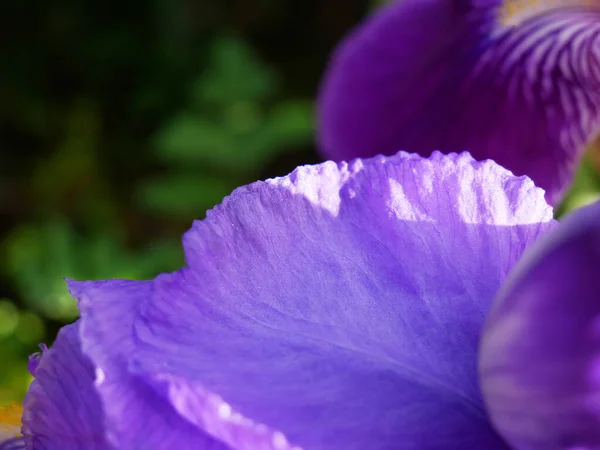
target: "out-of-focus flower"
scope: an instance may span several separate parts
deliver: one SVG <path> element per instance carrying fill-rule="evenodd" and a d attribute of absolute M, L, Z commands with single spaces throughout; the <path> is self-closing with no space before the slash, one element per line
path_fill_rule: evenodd
<path fill-rule="evenodd" d="M 183 238 L 187 267 L 143 282 L 121 280 L 69 282 L 70 291 L 79 301 L 81 319 L 62 329 L 55 343 L 30 365 L 35 377 L 24 403 L 23 433 L 27 448 L 35 450 L 112 449 L 312 450 L 329 449 L 489 450 L 559 448 L 596 449 L 600 445 L 598 355 L 600 308 L 597 269 L 600 258 L 600 204 L 589 207 L 557 226 L 542 193 L 528 178 L 515 176 L 491 161 L 476 162 L 468 155 L 434 153 L 429 159 L 407 153 L 337 164 L 332 162 L 299 168 L 290 175 L 240 188 L 193 226 Z M 499 295 L 485 326 L 490 304 Z"/>
<path fill-rule="evenodd" d="M 429 155 L 432 149 L 448 152 L 468 150 L 479 160 L 490 158 L 518 175 L 527 175 L 544 190 L 551 205 L 557 203 L 570 183 L 587 143 L 600 131 L 600 2 L 579 0 L 524 1 L 512 0 L 397 0 L 376 12 L 344 41 L 334 54 L 320 93 L 320 144 L 325 155 L 336 160 L 396 153 L 399 149 Z"/>
<path fill-rule="evenodd" d="M 600 266 L 600 201 L 568 216 L 551 232 L 532 247 L 513 271 L 496 298 L 486 323 L 479 354 L 480 381 L 489 412 L 496 428 L 515 449 L 562 449 L 595 450 L 600 449 L 600 280 L 598 271 Z"/>

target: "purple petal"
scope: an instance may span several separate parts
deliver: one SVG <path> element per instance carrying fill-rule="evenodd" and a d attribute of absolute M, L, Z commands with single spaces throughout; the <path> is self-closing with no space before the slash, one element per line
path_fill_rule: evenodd
<path fill-rule="evenodd" d="M 17 438 L 12 438 L 8 440 L 0 441 L 0 450 L 25 450 L 26 448 L 24 439 L 21 437 L 15 437 Z"/>
<path fill-rule="evenodd" d="M 38 360 L 33 374 L 35 378 L 30 387 L 23 404 L 23 434 L 28 448 L 37 450 L 108 449 L 103 437 L 102 414 L 102 407 L 93 386 L 94 378 L 94 370 L 89 360 L 82 354 L 78 336 L 79 324 L 75 323 L 64 327 L 60 332 L 52 348 L 44 352 Z"/>
<path fill-rule="evenodd" d="M 429 156 L 433 148 L 446 152 L 469 150 L 477 160 L 492 159 L 519 175 L 526 175 L 547 192 L 547 200 L 556 204 L 569 184 L 586 143 L 600 131 L 600 61 L 599 57 L 600 15 L 596 7 L 563 7 L 520 20 L 516 26 L 502 25 L 498 19 L 497 1 L 471 2 L 455 0 L 405 0 L 395 2 L 377 12 L 347 38 L 333 56 L 320 95 L 320 141 L 323 152 L 337 161 L 380 154 L 392 154 L 401 149 Z"/>
<path fill-rule="evenodd" d="M 308 449 L 343 448 L 347 449 L 386 448 L 461 450 L 467 448 L 503 449 L 507 448 L 489 426 L 479 392 L 476 368 L 477 348 L 484 315 L 502 280 L 530 242 L 552 225 L 552 212 L 530 180 L 516 178 L 492 162 L 476 163 L 467 154 L 444 156 L 437 153 L 429 160 L 407 154 L 337 165 L 332 163 L 300 168 L 288 176 L 238 189 L 183 238 L 189 268 L 155 279 L 152 296 L 141 304 L 141 315 L 135 322 L 135 349 L 126 352 L 131 370 L 154 387 L 183 417 L 234 448 L 253 448 L 259 428 L 274 438 Z M 116 318 L 127 316 L 127 301 L 101 302 L 103 286 L 98 285 L 98 293 L 83 302 L 82 320 L 93 329 L 123 327 Z M 121 350 L 101 334 L 88 334 L 90 348 L 110 357 Z M 224 401 L 224 417 L 239 417 L 231 423 L 222 423 L 214 415 Z M 239 427 L 248 419 L 268 427 Z"/>
<path fill-rule="evenodd" d="M 283 433 L 272 430 L 262 424 L 258 424 L 240 414 L 219 397 L 199 384 L 189 380 L 162 374 L 153 374 L 145 378 L 149 383 L 170 402 L 180 415 L 212 436 L 219 438 L 233 449 L 240 450 L 302 450 L 290 444 Z"/>
<path fill-rule="evenodd" d="M 104 408 L 107 439 L 115 448 L 122 449 L 184 450 L 189 449 L 223 450 L 227 448 L 181 417 L 167 400 L 157 394 L 153 388 L 141 378 L 131 374 L 128 368 L 128 360 L 136 349 L 132 331 L 133 323 L 141 306 L 152 295 L 153 283 L 148 281 L 109 280 L 104 282 L 81 282 L 69 281 L 70 293 L 79 300 L 81 313 L 81 338 L 83 351 L 89 356 L 96 369 L 96 386 Z"/>
<path fill-rule="evenodd" d="M 598 271 L 600 264 L 600 202 L 571 215 L 533 247 L 515 269 L 497 299 L 487 321 L 481 347 L 480 364 L 481 381 L 486 401 L 496 427 L 516 449 L 573 449 L 590 450 L 600 448 L 600 279 Z"/>

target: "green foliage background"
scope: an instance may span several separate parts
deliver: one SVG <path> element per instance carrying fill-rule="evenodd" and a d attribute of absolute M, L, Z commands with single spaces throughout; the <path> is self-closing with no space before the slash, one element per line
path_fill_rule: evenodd
<path fill-rule="evenodd" d="M 236 187 L 256 180 L 286 174 L 298 165 L 319 161 L 314 146 L 314 100 L 329 51 L 346 31 L 360 20 L 375 2 L 350 0 L 168 0 L 113 2 L 90 0 L 85 2 L 10 0 L 3 2 L 0 62 L 0 353 L 0 404 L 22 398 L 30 380 L 26 369 L 27 357 L 42 342 L 51 343 L 59 327 L 77 318 L 76 306 L 62 279 L 148 278 L 183 265 L 179 236 L 197 219 Z M 597 196 L 599 177 L 592 164 L 585 164 L 563 211 Z"/>
<path fill-rule="evenodd" d="M 368 1 L 314 0 L 168 0 L 113 2 L 90 0 L 85 2 L 9 0 L 3 2 L 0 26 L 2 33 L 0 57 L 0 318 L 0 404 L 21 399 L 30 380 L 26 369 L 27 357 L 42 342 L 51 343 L 59 327 L 77 318 L 77 308 L 62 279 L 147 278 L 182 266 L 181 233 L 239 185 L 289 172 L 297 165 L 319 161 L 314 148 L 314 97 L 329 52 L 338 39 L 368 11 Z"/>

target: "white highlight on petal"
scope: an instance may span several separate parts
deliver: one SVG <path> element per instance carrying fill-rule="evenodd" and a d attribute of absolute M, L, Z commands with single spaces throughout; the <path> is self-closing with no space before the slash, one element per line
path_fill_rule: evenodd
<path fill-rule="evenodd" d="M 226 403 L 224 403 L 219 406 L 218 411 L 219 418 L 226 419 L 230 418 L 232 413 L 232 408 Z"/>
<path fill-rule="evenodd" d="M 310 182 L 314 177 L 314 172 L 315 168 L 310 166 L 305 166 L 297 169 L 287 177 L 270 179 L 265 183 L 274 184 L 286 188 L 291 192 L 303 196 L 312 203 L 336 216 L 339 212 L 341 201 L 339 195 L 331 195 L 328 190 L 323 190 L 323 186 Z M 340 166 L 348 170 L 339 170 L 338 165 L 331 161 L 326 162 L 322 164 L 319 170 L 326 174 L 332 182 L 338 183 L 341 187 L 348 178 L 350 174 L 360 172 L 363 168 L 362 161 L 358 160 L 348 163 L 341 163 Z"/>
<path fill-rule="evenodd" d="M 103 384 L 106 378 L 105 375 L 104 371 L 100 368 L 96 368 L 95 373 L 95 382 L 96 386 L 99 386 Z"/>
<path fill-rule="evenodd" d="M 406 194 L 403 186 L 398 180 L 391 179 L 390 182 L 391 199 L 390 204 L 390 208 L 394 213 L 395 217 L 401 220 L 406 220 L 424 222 L 432 222 L 434 221 L 426 211 L 417 209 L 419 206 L 414 204 L 414 200 L 409 199 Z M 431 184 L 431 179 L 426 179 L 423 188 L 430 192 L 434 189 Z"/>
<path fill-rule="evenodd" d="M 284 434 L 280 432 L 275 432 L 272 437 L 273 446 L 277 449 L 286 449 L 289 445 L 287 440 Z"/>

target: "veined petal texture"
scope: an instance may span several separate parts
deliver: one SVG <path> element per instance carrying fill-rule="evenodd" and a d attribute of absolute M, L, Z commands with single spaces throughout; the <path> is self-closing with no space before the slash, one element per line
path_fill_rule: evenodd
<path fill-rule="evenodd" d="M 376 12 L 346 38 L 334 54 L 322 86 L 319 103 L 321 148 L 325 155 L 336 160 L 380 154 L 393 154 L 402 149 L 428 156 L 434 148 L 444 152 L 468 150 L 478 160 L 490 158 L 519 175 L 527 175 L 546 191 L 548 202 L 557 203 L 568 186 L 587 143 L 600 132 L 600 3 L 596 1 L 559 1 L 539 2 L 455 0 L 405 0 L 394 2 Z M 529 14 L 511 14 L 511 5 L 530 2 Z"/>
<path fill-rule="evenodd" d="M 532 241 L 554 226 L 551 209 L 530 179 L 516 177 L 492 161 L 476 162 L 468 155 L 434 153 L 428 160 L 414 154 L 400 153 L 394 156 L 301 167 L 289 175 L 237 189 L 183 237 L 187 267 L 147 282 L 116 280 L 101 282 L 70 282 L 71 293 L 80 300 L 80 347 L 95 369 L 95 386 L 102 404 L 106 439 L 116 449 L 156 448 L 265 449 L 357 449 L 462 450 L 466 448 L 508 449 L 488 420 L 478 384 L 477 353 L 484 318 L 504 278 Z"/>

